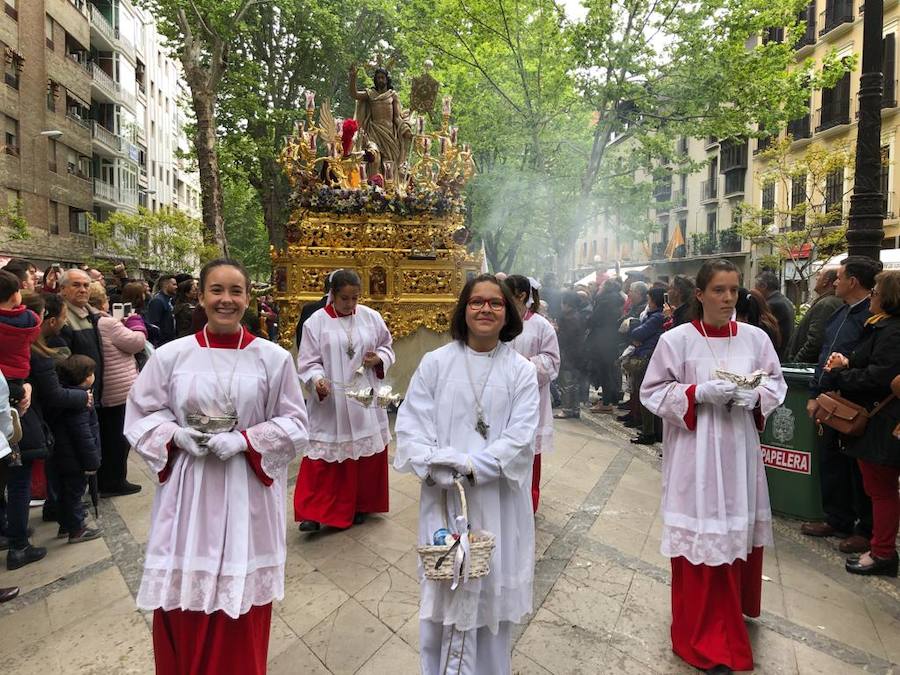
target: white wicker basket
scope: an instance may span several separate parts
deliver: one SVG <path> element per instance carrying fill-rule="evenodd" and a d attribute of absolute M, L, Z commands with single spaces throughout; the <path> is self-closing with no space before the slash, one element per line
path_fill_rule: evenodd
<path fill-rule="evenodd" d="M 455 560 L 455 548 L 458 544 L 458 540 L 444 545 L 420 545 L 417 549 L 427 579 L 438 581 L 451 581 L 454 577 L 453 564 Z M 469 540 L 469 547 L 470 555 L 468 576 L 470 579 L 483 577 L 490 573 L 490 562 L 495 545 L 495 538 L 493 534 L 482 531 L 472 532 L 470 527 Z M 455 482 L 460 498 L 462 513 L 468 523 L 468 512 L 466 496 L 461 480 L 457 479 Z M 447 494 L 445 490 L 444 494 L 445 502 Z"/>

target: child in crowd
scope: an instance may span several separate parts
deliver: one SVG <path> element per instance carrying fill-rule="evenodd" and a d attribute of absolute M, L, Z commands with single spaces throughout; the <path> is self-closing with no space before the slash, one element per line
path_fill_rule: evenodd
<path fill-rule="evenodd" d="M 14 274 L 0 269 L 0 368 L 9 386 L 11 405 L 18 405 L 19 401 L 25 397 L 25 380 L 30 372 L 30 346 L 38 337 L 40 330 L 40 320 L 38 316 L 23 305 L 19 279 Z"/>
<path fill-rule="evenodd" d="M 99 427 L 96 411 L 92 407 L 59 411 L 58 432 L 55 440 L 54 460 L 59 477 L 59 527 L 58 538 L 68 537 L 68 543 L 72 544 L 95 539 L 102 535 L 99 529 L 87 527 L 85 509 L 82 501 L 87 483 L 87 476 L 96 474 L 101 458 Z M 72 355 L 57 364 L 59 378 L 63 388 L 90 391 L 94 382 L 96 364 L 92 358 L 82 355 Z"/>

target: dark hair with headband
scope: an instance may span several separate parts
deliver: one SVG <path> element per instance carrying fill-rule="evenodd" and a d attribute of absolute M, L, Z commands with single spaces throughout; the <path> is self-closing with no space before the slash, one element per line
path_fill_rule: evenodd
<path fill-rule="evenodd" d="M 525 276 L 516 274 L 507 276 L 504 282 L 514 296 L 524 293 L 526 297 L 525 303 L 529 310 L 535 313 L 539 313 L 540 309 L 540 297 L 538 288 L 532 285 L 531 280 Z M 528 302 L 529 297 L 532 301 L 529 306 Z"/>
<path fill-rule="evenodd" d="M 340 292 L 345 286 L 352 286 L 361 288 L 361 281 L 359 276 L 355 271 L 347 269 L 339 269 L 332 273 L 330 277 L 331 281 L 330 291 L 334 294 Z"/>

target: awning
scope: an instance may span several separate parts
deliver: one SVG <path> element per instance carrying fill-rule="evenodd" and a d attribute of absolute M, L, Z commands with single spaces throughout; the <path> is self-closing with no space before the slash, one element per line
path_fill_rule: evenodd
<path fill-rule="evenodd" d="M 882 249 L 880 253 L 880 259 L 885 269 L 900 269 L 900 249 Z M 842 253 L 830 259 L 824 263 L 824 267 L 833 267 L 838 266 L 843 259 L 847 257 L 848 253 Z"/>
<path fill-rule="evenodd" d="M 580 285 L 585 286 L 593 283 L 597 283 L 600 277 L 610 278 L 616 275 L 616 267 L 607 268 L 605 272 L 598 270 L 587 275 L 573 284 L 576 286 Z M 629 273 L 641 273 L 649 269 L 650 265 L 641 265 L 643 266 L 623 267 L 619 267 L 619 276 L 623 278 Z"/>

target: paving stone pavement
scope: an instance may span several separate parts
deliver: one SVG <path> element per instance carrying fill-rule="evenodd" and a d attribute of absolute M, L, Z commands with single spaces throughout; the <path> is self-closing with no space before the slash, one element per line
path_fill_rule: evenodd
<path fill-rule="evenodd" d="M 658 553 L 661 528 L 659 513 L 660 471 L 656 449 L 631 446 L 623 430 L 606 417 L 586 415 L 580 420 L 557 421 L 556 452 L 543 458 L 541 506 L 536 518 L 538 559 L 535 572 L 535 613 L 515 634 L 514 672 L 522 675 L 620 673 L 694 673 L 670 652 L 668 561 Z M 300 535 L 289 522 L 286 598 L 274 608 L 269 654 L 271 675 L 417 673 L 417 594 L 415 542 L 418 486 L 414 478 L 391 473 L 391 512 L 346 531 Z M 139 495 L 102 501 L 100 520 L 105 538 L 72 547 L 54 538 L 57 526 L 40 522 L 39 510 L 32 511 L 36 542 L 51 549 L 45 560 L 13 572 L 0 571 L 0 586 L 21 585 L 19 599 L 0 606 L 0 648 L 9 674 L 142 674 L 154 672 L 148 615 L 134 608 L 155 479 L 136 457 L 131 457 L 130 477 L 145 486 Z M 775 548 L 765 551 L 763 616 L 749 621 L 757 673 L 900 673 L 900 585 L 896 580 L 856 578 L 845 573 L 834 541 L 811 540 L 798 534 L 796 522 L 777 520 Z"/>

